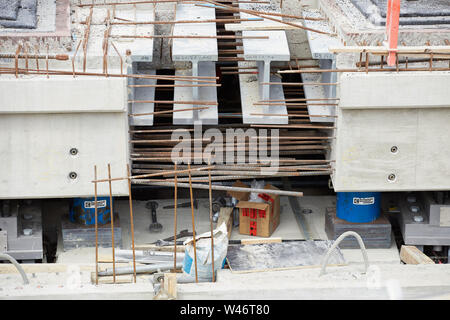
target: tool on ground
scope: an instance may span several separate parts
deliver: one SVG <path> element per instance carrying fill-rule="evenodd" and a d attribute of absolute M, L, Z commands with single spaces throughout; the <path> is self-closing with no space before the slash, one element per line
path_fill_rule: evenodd
<path fill-rule="evenodd" d="M 212 209 L 213 213 L 215 213 L 219 212 L 221 207 L 225 207 L 227 205 L 227 201 L 226 200 L 223 196 L 218 196 L 220 197 L 215 198 L 212 203 Z"/>
<path fill-rule="evenodd" d="M 170 241 L 173 241 L 175 237 L 173 236 L 158 240 L 153 244 L 156 244 L 158 246 L 163 246 L 167 244 L 170 244 Z M 193 236 L 193 233 L 188 231 L 189 230 L 185 229 L 179 232 L 176 236 L 177 239 L 186 238 L 184 237 L 189 237 Z M 181 244 L 184 242 L 180 241 L 179 243 Z M 178 244 L 178 240 L 177 243 Z"/>
<path fill-rule="evenodd" d="M 158 203 L 154 201 L 150 201 L 146 203 L 146 208 L 151 210 L 151 216 L 152 222 L 149 227 L 150 231 L 151 232 L 156 233 L 161 231 L 162 230 L 162 226 L 161 224 L 157 222 L 157 217 L 156 210 L 158 207 Z"/>
<path fill-rule="evenodd" d="M 179 208 L 184 208 L 192 206 L 190 202 L 186 202 L 184 203 L 177 204 L 178 209 Z M 163 209 L 173 209 L 174 207 L 174 205 L 166 205 L 168 206 L 164 206 Z M 194 200 L 194 209 L 198 209 L 198 200 Z"/>
<path fill-rule="evenodd" d="M 212 203 L 212 208 L 213 216 L 212 218 L 213 222 L 217 222 L 218 220 L 220 209 L 220 208 L 229 206 L 229 202 L 231 202 L 231 199 L 229 199 L 223 196 L 218 196 L 220 197 L 215 198 Z"/>

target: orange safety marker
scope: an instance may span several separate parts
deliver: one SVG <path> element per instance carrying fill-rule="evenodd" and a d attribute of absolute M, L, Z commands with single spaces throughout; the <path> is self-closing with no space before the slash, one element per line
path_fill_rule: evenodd
<path fill-rule="evenodd" d="M 396 63 L 398 40 L 399 27 L 400 9 L 401 0 L 388 0 L 387 12 L 386 19 L 386 37 L 387 45 L 389 53 L 387 63 L 390 66 L 394 66 Z"/>

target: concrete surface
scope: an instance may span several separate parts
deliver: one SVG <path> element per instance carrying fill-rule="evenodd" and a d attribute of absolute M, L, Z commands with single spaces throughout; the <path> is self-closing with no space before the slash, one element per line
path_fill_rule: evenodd
<path fill-rule="evenodd" d="M 318 7 L 322 13 L 330 21 L 340 40 L 348 45 L 356 45 L 363 42 L 367 45 L 375 45 L 384 41 L 385 26 L 377 26 L 364 16 L 353 4 L 350 0 L 318 0 Z M 414 25 L 403 25 L 399 30 L 399 43 L 405 43 L 405 45 L 423 45 L 429 41 L 431 45 L 445 45 L 444 40 L 449 38 L 450 32 L 448 25 L 441 25 L 437 24 L 432 26 Z"/>
<path fill-rule="evenodd" d="M 13 75 L 0 79 L 0 95 L 2 98 L 0 101 L 0 114 L 13 113 L 43 113 L 106 112 L 126 112 L 126 107 L 127 97 L 126 82 L 125 78 L 81 77 L 73 78 L 73 76 L 51 76 L 47 79 L 45 76 L 41 76 L 25 79 L 15 78 Z"/>
<path fill-rule="evenodd" d="M 18 2 L 20 3 L 17 17 L 13 20 L 3 20 L 0 24 L 4 26 L 0 30 L 0 35 L 5 35 L 15 37 L 21 34 L 25 34 L 29 35 L 32 34 L 51 33 L 56 31 L 56 20 L 57 6 L 56 1 L 38 0 L 23 0 Z M 65 2 L 64 0 L 60 2 Z"/>
<path fill-rule="evenodd" d="M 157 219 L 163 226 L 162 233 L 150 233 L 148 228 L 151 221 L 149 210 L 145 208 L 146 201 L 133 201 L 133 208 L 135 239 L 135 244 L 140 245 L 152 243 L 158 240 L 172 236 L 174 228 L 173 209 L 163 209 L 164 206 L 173 205 L 173 200 L 158 200 Z M 300 199 L 300 207 L 312 210 L 312 213 L 303 215 L 306 226 L 314 240 L 329 240 L 324 230 L 325 222 L 325 208 L 335 206 L 335 196 L 305 196 Z M 281 238 L 285 240 L 304 240 L 305 238 L 289 203 L 288 198 L 281 196 L 280 201 L 281 210 L 280 217 L 280 224 L 271 236 L 273 238 Z M 116 200 L 115 209 L 119 214 L 122 233 L 122 249 L 131 249 L 131 241 L 129 207 L 128 200 Z M 91 263 L 95 261 L 94 254 L 94 248 L 81 248 L 64 252 L 61 247 L 58 251 L 58 263 Z M 399 251 L 393 241 L 389 249 L 367 249 L 368 257 L 373 263 L 388 264 L 400 264 Z M 209 200 L 200 198 L 198 208 L 194 212 L 196 229 L 199 234 L 210 230 L 209 217 Z M 178 208 L 177 223 L 179 232 L 184 229 L 192 230 L 191 208 Z M 363 262 L 362 254 L 359 249 L 346 249 L 341 251 L 348 264 L 359 264 Z M 252 239 L 267 239 L 262 237 L 256 237 L 239 234 L 239 227 L 232 229 L 231 240 Z M 189 202 L 189 199 L 179 199 L 179 203 Z M 111 250 L 102 249 L 103 253 L 110 254 Z"/>
<path fill-rule="evenodd" d="M 325 275 L 319 277 L 320 268 L 316 268 L 297 270 L 240 274 L 233 274 L 228 270 L 219 270 L 216 283 L 178 284 L 178 299 L 227 299 L 231 300 L 252 299 L 322 300 L 327 299 L 339 300 L 392 299 L 425 299 L 430 297 L 448 294 L 450 290 L 450 265 L 372 265 L 367 274 L 362 274 L 363 268 L 359 266 L 328 267 Z"/>
<path fill-rule="evenodd" d="M 124 78 L 112 78 L 99 80 L 95 78 L 77 78 L 58 76 L 48 79 L 41 77 L 28 80 L 11 78 L 2 80 L 0 110 L 0 161 L 2 165 L 0 169 L 0 198 L 36 198 L 93 196 L 94 187 L 91 181 L 94 176 L 94 165 L 98 166 L 98 178 L 107 178 L 107 164 L 111 163 L 112 177 L 126 177 L 126 165 L 128 161 L 128 119 L 127 115 L 125 82 Z M 113 193 L 117 195 L 128 195 L 128 181 L 113 182 Z M 108 184 L 98 184 L 99 195 L 109 195 Z M 71 171 L 77 174 L 76 180 L 68 177 Z M 70 152 L 73 147 L 79 152 L 73 156 Z"/>
<path fill-rule="evenodd" d="M 174 104 L 173 109 L 176 110 L 188 109 L 198 107 L 208 107 L 208 109 L 183 111 L 173 113 L 173 125 L 181 125 L 186 124 L 193 125 L 195 121 L 199 122 L 206 125 L 214 125 L 218 124 L 218 106 L 214 105 L 203 105 L 181 104 Z M 212 86 L 208 87 L 175 87 L 174 92 L 174 101 L 210 101 L 217 102 L 217 87 Z M 216 77 L 216 69 L 215 62 L 209 61 L 198 61 L 198 76 Z M 181 70 L 176 70 L 175 75 L 180 76 L 193 76 L 192 69 L 185 69 Z M 194 84 L 190 81 L 182 81 L 176 80 L 174 84 L 179 85 Z"/>
<path fill-rule="evenodd" d="M 19 9 L 20 1 L 18 0 L 0 0 L 0 19 L 15 20 L 17 19 L 17 14 Z"/>
<path fill-rule="evenodd" d="M 217 61 L 218 57 L 217 39 L 213 38 L 209 39 L 175 38 L 173 39 L 172 52 L 172 59 L 175 61 Z M 197 20 L 201 21 L 206 20 L 212 20 L 216 19 L 215 13 L 215 9 L 203 7 L 195 6 L 195 4 L 177 4 L 176 21 L 193 20 Z M 178 23 L 173 26 L 173 35 L 180 36 L 216 36 L 216 22 L 210 23 Z"/>
<path fill-rule="evenodd" d="M 336 159 L 333 185 L 336 191 L 381 191 L 446 190 L 450 189 L 450 168 L 448 160 L 450 155 L 448 123 L 450 122 L 450 106 L 448 100 L 448 90 L 444 89 L 450 78 L 450 72 L 419 73 L 415 72 L 406 74 L 385 73 L 364 75 L 354 74 L 349 75 L 345 74 L 340 77 L 340 100 L 338 112 L 336 138 L 333 142 L 333 159 Z M 396 147 L 397 151 L 391 151 L 391 147 Z M 393 178 L 387 179 L 393 173 Z"/>
<path fill-rule="evenodd" d="M 132 92 L 131 96 L 131 100 L 151 101 L 155 101 L 155 87 L 137 87 L 133 88 L 130 88 Z M 154 116 L 153 114 L 149 114 L 149 115 L 130 117 L 129 122 L 130 126 L 153 126 Z M 154 103 L 131 103 L 131 110 L 130 114 L 137 114 L 150 113 L 154 112 Z M 156 85 L 157 81 L 156 79 L 134 78 L 128 80 L 130 84 L 139 85 Z M 156 75 L 156 70 L 149 70 L 139 73 L 145 74 Z"/>

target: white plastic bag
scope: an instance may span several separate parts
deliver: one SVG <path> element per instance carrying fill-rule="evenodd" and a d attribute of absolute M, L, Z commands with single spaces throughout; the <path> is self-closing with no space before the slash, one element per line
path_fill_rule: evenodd
<path fill-rule="evenodd" d="M 253 180 L 251 184 L 251 189 L 264 189 L 265 185 L 264 181 L 262 180 Z M 264 200 L 258 196 L 259 194 L 260 193 L 251 192 L 248 201 L 253 202 L 264 202 Z"/>
<path fill-rule="evenodd" d="M 196 237 L 197 272 L 198 278 L 201 280 L 205 280 L 212 281 L 212 263 L 211 240 L 211 232 L 206 232 Z M 228 247 L 228 237 L 226 224 L 223 223 L 213 231 L 214 241 L 214 269 L 215 273 L 218 269 L 222 269 L 224 265 Z M 190 238 L 183 242 L 186 246 L 185 255 L 183 263 L 183 273 L 191 277 L 195 277 L 194 249 L 193 242 L 193 238 Z"/>

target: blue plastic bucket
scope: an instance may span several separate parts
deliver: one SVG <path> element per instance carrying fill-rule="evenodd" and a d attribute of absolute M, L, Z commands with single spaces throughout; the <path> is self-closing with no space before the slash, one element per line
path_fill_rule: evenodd
<path fill-rule="evenodd" d="M 368 223 L 377 219 L 380 215 L 381 192 L 337 192 L 337 217 L 346 221 L 356 223 Z"/>

